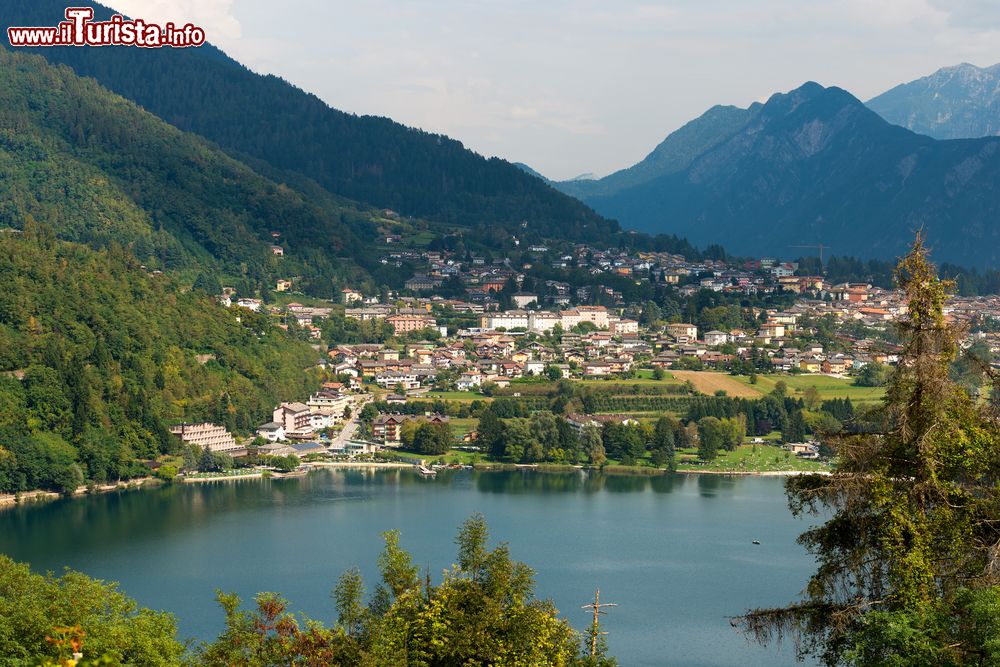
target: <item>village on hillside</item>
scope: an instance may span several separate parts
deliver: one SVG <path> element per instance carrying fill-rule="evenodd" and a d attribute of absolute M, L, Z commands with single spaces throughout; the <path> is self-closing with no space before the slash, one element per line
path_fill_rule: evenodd
<path fill-rule="evenodd" d="M 878 399 L 888 369 L 897 362 L 899 351 L 892 325 L 908 311 L 901 292 L 864 283 L 830 283 L 821 275 L 803 275 L 798 264 L 766 258 L 736 263 L 717 260 L 688 261 L 676 254 L 600 250 L 582 245 L 562 256 L 539 244 L 526 249 L 556 270 L 585 271 L 597 284 L 579 285 L 533 277 L 531 265 L 471 254 L 461 259 L 448 252 L 391 248 L 401 240 L 389 234 L 383 264 L 419 267 L 400 292 L 369 293 L 349 286 L 341 288 L 336 303 L 298 295 L 295 278 L 278 280 L 269 298 L 247 297 L 227 288 L 219 298 L 224 306 L 268 314 L 277 325 L 313 343 L 325 381 L 316 393 L 275 405 L 271 421 L 260 424 L 253 437 L 239 442 L 219 424 L 180 425 L 174 430 L 185 442 L 239 458 L 251 446 L 256 454 L 277 456 L 392 459 L 398 453 L 477 452 L 480 458 L 491 455 L 477 440 L 483 407 L 501 399 L 520 406 L 505 418 L 528 418 L 559 390 L 567 395 L 558 415 L 578 438 L 588 426 L 605 432 L 607 424 L 649 426 L 662 414 L 690 423 L 690 401 L 696 398 L 755 400 L 770 394 L 776 385 L 791 386 L 791 399 L 852 400 L 860 406 Z M 977 347 L 990 362 L 1000 347 L 1000 297 L 954 297 L 946 309 L 948 317 L 963 324 L 967 333 L 964 348 Z M 787 435 L 787 417 L 759 420 L 746 413 L 751 422 L 738 442 L 766 442 L 768 433 L 798 460 L 821 457 L 810 424 Z M 649 283 L 694 307 L 670 313 L 653 301 L 627 303 L 620 291 L 599 284 L 603 275 Z M 413 448 L 415 433 L 422 424 L 447 431 L 437 449 Z M 594 400 L 592 390 L 600 381 L 616 399 Z M 697 428 L 675 438 L 697 448 Z M 564 462 L 593 462 L 582 453 Z M 821 404 L 811 402 L 801 410 L 819 412 Z M 520 461 L 556 460 L 547 455 Z"/>

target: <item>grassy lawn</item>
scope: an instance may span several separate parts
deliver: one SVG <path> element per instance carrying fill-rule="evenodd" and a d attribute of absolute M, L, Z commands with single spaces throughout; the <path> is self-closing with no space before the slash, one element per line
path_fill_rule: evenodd
<path fill-rule="evenodd" d="M 478 427 L 478 419 L 474 418 L 463 418 L 453 417 L 449 422 L 451 426 L 453 436 L 457 438 L 464 436 Z"/>
<path fill-rule="evenodd" d="M 748 444 L 738 447 L 734 452 L 722 451 L 714 461 L 704 464 L 698 462 L 697 449 L 692 448 L 678 450 L 678 470 L 699 471 L 744 472 L 799 471 L 821 471 L 830 469 L 828 464 L 799 458 L 775 446 L 769 445 L 753 445 Z"/>
<path fill-rule="evenodd" d="M 880 401 L 884 393 L 884 388 L 878 387 L 864 387 L 854 386 L 851 379 L 812 374 L 802 374 L 800 375 L 758 375 L 756 385 L 750 385 L 748 376 L 732 376 L 735 380 L 754 388 L 765 394 L 771 392 L 778 381 L 784 381 L 788 387 L 790 396 L 799 397 L 809 387 L 816 387 L 823 400 L 835 398 L 850 398 L 852 402 L 861 403 L 870 403 Z"/>

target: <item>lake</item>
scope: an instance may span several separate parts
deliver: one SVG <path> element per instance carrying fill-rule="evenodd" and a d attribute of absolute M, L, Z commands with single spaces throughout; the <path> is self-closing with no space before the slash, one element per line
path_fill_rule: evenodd
<path fill-rule="evenodd" d="M 177 613 L 182 636 L 209 639 L 222 628 L 223 614 L 214 601 L 214 589 L 238 592 L 246 601 L 259 591 L 280 591 L 296 610 L 329 623 L 336 616 L 329 593 L 342 571 L 360 565 L 370 592 L 378 578 L 374 560 L 381 549 L 380 532 L 399 527 L 403 546 L 436 577 L 455 560 L 454 536 L 460 523 L 476 511 L 485 514 L 494 540 L 509 542 L 513 556 L 537 570 L 537 595 L 550 598 L 578 630 L 586 628 L 588 617 L 582 608 L 600 587 L 602 601 L 617 603 L 605 619 L 609 648 L 623 666 L 796 665 L 790 646 L 759 648 L 730 627 L 728 617 L 754 606 L 780 605 L 797 598 L 815 564 L 794 540 L 809 525 L 789 516 L 781 478 L 690 475 L 642 477 L 571 473 L 445 471 L 432 480 L 401 469 L 318 470 L 303 478 L 171 485 L 18 507 L 0 512 L 0 551 L 39 570 L 61 571 L 65 565 L 97 578 L 120 581 L 125 592 L 145 606 Z"/>

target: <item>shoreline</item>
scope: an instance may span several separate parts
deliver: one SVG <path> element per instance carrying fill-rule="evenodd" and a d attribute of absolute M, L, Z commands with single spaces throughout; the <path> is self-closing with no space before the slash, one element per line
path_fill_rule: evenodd
<path fill-rule="evenodd" d="M 672 474 L 669 470 L 637 467 L 633 469 L 618 467 L 608 470 L 579 465 L 482 463 L 472 466 L 474 470 L 482 472 L 503 472 L 526 470 L 542 473 L 558 473 L 579 471 L 598 472 L 608 475 L 635 476 L 656 476 Z M 334 468 L 414 469 L 416 464 L 399 462 L 351 461 L 308 462 L 304 471 L 284 474 L 274 473 L 266 477 L 275 479 L 304 477 L 314 470 Z M 686 475 L 710 475 L 740 477 L 788 477 L 806 474 L 830 475 L 831 471 L 806 471 L 802 470 L 766 471 L 682 470 L 674 470 L 673 474 Z M 79 497 L 87 495 L 108 493 L 116 491 L 160 486 L 166 482 L 153 477 L 145 477 L 111 484 L 78 487 L 69 497 Z M 57 492 L 42 490 L 34 490 L 13 494 L 0 494 L 0 510 L 25 504 L 56 500 L 66 496 Z M 179 482 L 184 484 L 266 478 L 263 471 L 248 474 L 198 478 L 182 478 Z"/>
<path fill-rule="evenodd" d="M 92 486 L 80 486 L 70 494 L 63 494 L 39 489 L 11 494 L 0 494 L 0 508 L 10 507 L 28 503 L 56 500 L 65 496 L 76 497 L 87 495 L 108 493 L 120 490 L 136 489 L 146 486 L 159 486 L 163 481 L 150 476 L 125 481 L 121 481 L 113 484 L 100 484 Z"/>

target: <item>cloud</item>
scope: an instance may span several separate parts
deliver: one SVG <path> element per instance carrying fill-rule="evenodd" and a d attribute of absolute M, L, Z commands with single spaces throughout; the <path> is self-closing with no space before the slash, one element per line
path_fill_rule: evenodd
<path fill-rule="evenodd" d="M 388 116 L 402 123 L 449 134 L 477 151 L 527 163 L 556 178 L 588 171 L 607 173 L 638 161 L 669 133 L 716 104 L 747 105 L 812 80 L 845 88 L 863 100 L 947 65 L 967 61 L 986 66 L 1000 60 L 1000 0 L 617 0 L 363 0 L 299 0 L 277 7 L 272 0 L 110 0 L 126 13 L 154 20 L 190 21 L 206 28 L 208 39 L 257 72 L 278 74 L 344 111 Z"/>
<path fill-rule="evenodd" d="M 232 12 L 234 0 L 113 0 L 112 5 L 115 10 L 133 18 L 141 18 L 161 25 L 169 21 L 179 24 L 190 23 L 205 29 L 208 41 L 224 47 L 237 41 L 242 35 L 241 24 Z"/>

